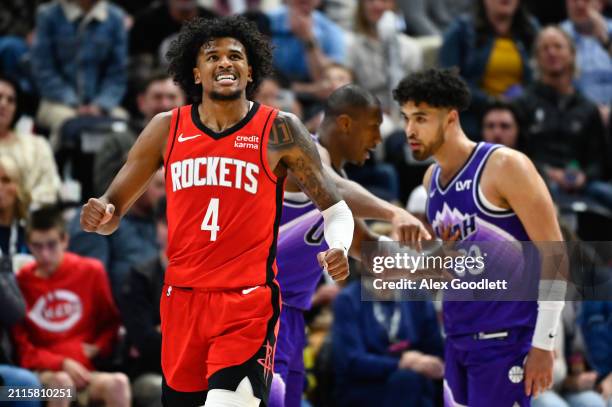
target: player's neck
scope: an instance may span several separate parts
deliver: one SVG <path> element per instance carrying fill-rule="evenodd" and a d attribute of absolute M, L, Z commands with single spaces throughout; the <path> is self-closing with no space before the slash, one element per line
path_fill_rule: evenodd
<path fill-rule="evenodd" d="M 451 177 L 465 164 L 476 145 L 477 144 L 466 137 L 462 130 L 458 130 L 458 133 L 448 138 L 439 149 L 434 156 L 441 169 L 443 178 Z"/>
<path fill-rule="evenodd" d="M 333 142 L 338 139 L 329 131 L 328 132 L 323 126 L 319 134 L 319 143 L 328 151 L 330 158 L 332 167 L 337 171 L 341 171 L 344 166 L 346 161 L 342 155 L 340 146 Z"/>
<path fill-rule="evenodd" d="M 221 132 L 231 127 L 239 122 L 248 114 L 250 102 L 244 98 L 228 101 L 211 100 L 210 98 L 204 98 L 202 103 L 198 106 L 198 110 L 202 123 L 207 127 L 216 132 Z"/>

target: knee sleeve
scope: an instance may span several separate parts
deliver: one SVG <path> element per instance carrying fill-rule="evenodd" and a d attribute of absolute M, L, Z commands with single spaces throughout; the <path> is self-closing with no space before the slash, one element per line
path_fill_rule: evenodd
<path fill-rule="evenodd" d="M 258 407 L 261 400 L 254 396 L 252 386 L 248 377 L 245 377 L 238 386 L 235 391 L 233 391 L 222 389 L 213 389 L 209 390 L 204 407 Z"/>

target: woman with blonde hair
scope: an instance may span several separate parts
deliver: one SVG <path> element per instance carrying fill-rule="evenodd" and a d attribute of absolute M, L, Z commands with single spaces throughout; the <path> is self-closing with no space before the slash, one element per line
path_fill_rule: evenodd
<path fill-rule="evenodd" d="M 17 131 L 15 126 L 20 116 L 19 105 L 19 92 L 18 84 L 13 79 L 0 74 L 0 156 L 8 156 L 14 159 L 22 178 L 22 185 L 30 193 L 33 203 L 36 207 L 56 203 L 61 185 L 55 160 L 48 142 L 43 138 L 26 131 Z"/>
<path fill-rule="evenodd" d="M 27 247 L 25 241 L 24 225 L 29 203 L 29 198 L 23 187 L 22 178 L 17 165 L 10 155 L 0 156 L 0 343 L 0 379 L 5 387 L 25 386 L 29 388 L 40 387 L 40 382 L 33 372 L 13 365 L 10 356 L 12 352 L 10 348 L 6 346 L 6 333 L 11 327 L 25 317 L 26 307 L 16 282 L 13 270 L 17 271 L 22 264 L 32 259 L 27 253 Z M 21 404 L 30 407 L 41 407 L 41 401 L 28 401 Z M 0 406 L 6 404 L 0 402 Z"/>
<path fill-rule="evenodd" d="M 0 155 L 0 254 L 14 256 L 18 254 L 23 254 L 28 252 L 25 240 L 24 226 L 30 201 L 29 195 L 23 186 L 22 177 L 18 167 L 14 159 L 7 155 Z"/>

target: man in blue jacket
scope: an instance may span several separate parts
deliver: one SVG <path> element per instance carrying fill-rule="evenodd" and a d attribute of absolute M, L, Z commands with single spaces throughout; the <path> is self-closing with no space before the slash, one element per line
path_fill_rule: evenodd
<path fill-rule="evenodd" d="M 125 92 L 127 77 L 127 33 L 124 23 L 124 13 L 120 8 L 106 1 L 98 0 L 80 0 L 76 1 L 61 0 L 40 6 L 36 19 L 36 31 L 32 51 L 32 72 L 41 96 L 41 101 L 36 120 L 42 126 L 51 130 L 51 140 L 53 147 L 58 147 L 59 130 L 64 121 L 79 115 L 99 116 L 120 113 L 117 109 Z"/>
<path fill-rule="evenodd" d="M 357 281 L 347 286 L 337 297 L 334 304 L 334 323 L 332 333 L 332 340 L 335 376 L 336 401 L 338 406 L 378 406 L 382 407 L 401 406 L 415 406 L 428 407 L 434 405 L 435 393 L 433 380 L 442 378 L 444 369 L 441 357 L 443 350 L 442 340 L 433 304 L 429 301 L 361 301 L 361 283 Z"/>

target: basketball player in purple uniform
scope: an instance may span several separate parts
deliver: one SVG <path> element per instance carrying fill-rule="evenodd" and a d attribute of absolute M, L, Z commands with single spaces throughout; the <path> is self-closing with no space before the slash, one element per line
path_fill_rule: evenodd
<path fill-rule="evenodd" d="M 474 142 L 467 138 L 460 125 L 459 112 L 469 106 L 470 95 L 466 84 L 454 71 L 432 69 L 411 75 L 402 80 L 394 92 L 394 97 L 401 107 L 408 142 L 415 159 L 424 160 L 433 156 L 436 162 L 426 172 L 423 183 L 428 191 L 427 216 L 437 234 L 452 227 L 456 241 L 528 241 L 541 242 L 562 240 L 552 200 L 543 181 L 530 160 L 520 152 L 497 145 Z M 446 334 L 444 396 L 446 407 L 464 406 L 477 407 L 485 406 L 514 407 L 530 405 L 530 398 L 549 388 L 552 382 L 553 346 L 563 301 L 535 301 L 444 301 L 443 312 Z M 553 284 L 552 280 L 540 280 L 539 285 Z"/>
<path fill-rule="evenodd" d="M 286 182 L 277 253 L 278 280 L 281 288 L 282 308 L 274 364 L 275 375 L 270 396 L 270 407 L 300 407 L 304 384 L 303 348 L 306 344 L 303 312 L 310 309 L 311 301 L 322 275 L 322 271 L 316 257 L 318 253 L 326 250 L 327 245 L 324 239 L 323 219 L 315 206 L 290 178 Z M 412 241 L 431 238 L 426 230 L 418 220 L 406 211 L 376 197 L 359 185 L 347 179 L 342 166 L 347 162 L 362 165 L 373 149 L 381 142 L 380 129 L 382 114 L 379 102 L 375 96 L 355 85 L 348 85 L 335 91 L 326 102 L 325 115 L 318 134 L 318 147 L 322 162 L 326 165 L 340 192 L 356 217 L 389 221 L 393 224 L 394 238 L 401 241 Z M 380 239 L 370 231 L 362 220 L 356 219 L 355 235 L 349 253 L 353 258 L 360 258 L 360 241 Z"/>

